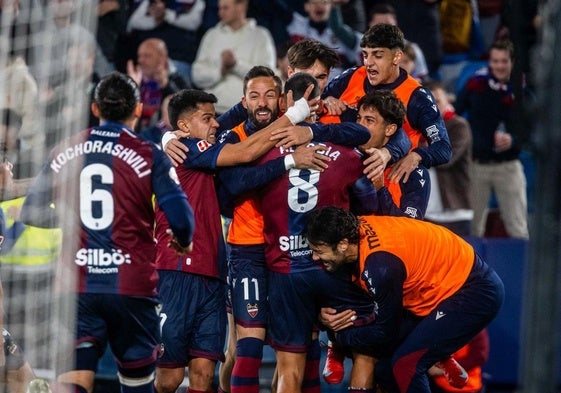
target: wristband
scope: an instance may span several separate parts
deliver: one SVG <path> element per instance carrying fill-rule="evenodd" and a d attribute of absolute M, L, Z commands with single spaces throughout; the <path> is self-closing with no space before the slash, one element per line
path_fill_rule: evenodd
<path fill-rule="evenodd" d="M 284 165 L 286 170 L 291 170 L 289 169 L 295 168 L 296 164 L 292 154 L 290 154 L 284 157 Z"/>
<path fill-rule="evenodd" d="M 177 139 L 177 136 L 170 131 L 168 131 L 163 134 L 161 142 L 162 149 L 165 151 L 165 148 L 167 144 L 170 140 L 175 139 Z"/>
<path fill-rule="evenodd" d="M 308 105 L 307 100 L 303 97 L 293 103 L 295 104 L 286 110 L 285 115 L 290 121 L 293 125 L 295 125 L 303 121 L 310 116 L 310 109 Z"/>

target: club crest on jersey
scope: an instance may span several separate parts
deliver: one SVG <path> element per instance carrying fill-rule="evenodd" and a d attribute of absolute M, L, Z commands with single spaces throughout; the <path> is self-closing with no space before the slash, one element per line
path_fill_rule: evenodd
<path fill-rule="evenodd" d="M 253 305 L 248 303 L 246 307 L 248 313 L 251 318 L 255 318 L 258 315 L 259 309 L 257 304 L 253 304 Z"/>
<path fill-rule="evenodd" d="M 204 140 L 201 140 L 196 143 L 198 144 L 196 144 L 199 151 L 202 152 L 208 149 L 212 146 L 208 141 Z"/>

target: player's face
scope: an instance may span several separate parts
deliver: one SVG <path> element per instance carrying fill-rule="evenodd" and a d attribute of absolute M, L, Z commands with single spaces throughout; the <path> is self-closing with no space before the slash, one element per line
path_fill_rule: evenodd
<path fill-rule="evenodd" d="M 356 122 L 362 125 L 368 129 L 371 136 L 369 140 L 366 144 L 359 146 L 360 150 L 365 150 L 369 148 L 379 148 L 385 145 L 387 133 L 389 129 L 388 125 L 381 115 L 379 114 L 378 110 L 372 107 L 366 108 L 362 105 L 358 112 Z"/>
<path fill-rule="evenodd" d="M 328 272 L 333 272 L 339 269 L 345 262 L 345 258 L 344 254 L 340 252 L 336 249 L 335 250 L 330 246 L 324 244 L 320 245 L 315 245 L 308 242 L 310 250 L 312 250 L 312 259 L 317 262 L 321 263 Z"/>
<path fill-rule="evenodd" d="M 247 110 L 248 115 L 252 122 L 260 129 L 265 127 L 274 121 L 278 117 L 279 109 L 279 91 L 274 79 L 271 77 L 257 77 L 248 81 L 245 94 L 242 98 L 242 104 Z"/>
<path fill-rule="evenodd" d="M 329 77 L 330 71 L 327 66 L 326 66 L 317 59 L 309 68 L 294 68 L 288 67 L 288 74 L 289 78 L 293 74 L 299 72 L 304 72 L 309 74 L 313 76 L 318 82 L 320 89 L 320 94 L 323 93 L 328 81 Z"/>
<path fill-rule="evenodd" d="M 191 134 L 191 137 L 203 139 L 212 144 L 216 144 L 216 131 L 219 125 L 215 118 L 215 109 L 213 103 L 200 103 L 197 110 L 193 112 L 185 119 L 188 129 Z"/>
<path fill-rule="evenodd" d="M 493 76 L 501 82 L 507 82 L 510 80 L 511 72 L 513 67 L 513 63 L 508 51 L 506 50 L 492 48 L 489 53 L 489 67 Z"/>
<path fill-rule="evenodd" d="M 367 77 L 370 84 L 374 86 L 391 83 L 395 81 L 399 75 L 399 69 L 398 65 L 401 59 L 402 51 L 400 50 L 391 50 L 388 48 L 381 48 L 383 47 L 373 48 L 366 47 L 362 49 L 362 58 L 367 71 Z"/>

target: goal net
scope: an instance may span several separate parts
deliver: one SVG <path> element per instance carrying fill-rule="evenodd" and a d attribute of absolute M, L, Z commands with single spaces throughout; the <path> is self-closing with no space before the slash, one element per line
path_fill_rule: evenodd
<path fill-rule="evenodd" d="M 90 96 L 93 88 L 92 77 L 95 65 L 97 48 L 95 34 L 97 18 L 97 1 L 81 0 L 1 0 L 0 24 L 0 110 L 2 121 L 0 137 L 1 163 L 11 162 L 14 181 L 2 180 L 0 186 L 0 204 L 4 218 L 4 237 L 0 252 L 0 276 L 3 284 L 4 326 L 24 351 L 25 357 L 38 376 L 51 379 L 62 362 L 70 362 L 71 347 L 73 342 L 74 299 L 58 296 L 56 290 L 57 284 L 73 285 L 73 274 L 58 271 L 57 258 L 61 249 L 72 245 L 61 244 L 61 230 L 72 230 L 72 228 L 47 229 L 24 226 L 19 220 L 19 214 L 28 184 L 44 163 L 51 148 L 61 140 L 85 128 L 88 124 Z"/>

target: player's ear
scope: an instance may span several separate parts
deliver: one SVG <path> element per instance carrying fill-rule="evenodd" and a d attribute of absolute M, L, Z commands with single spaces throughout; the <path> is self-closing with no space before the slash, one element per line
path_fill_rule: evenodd
<path fill-rule="evenodd" d="M 143 104 L 142 102 L 139 102 L 136 106 L 134 110 L 134 115 L 136 118 L 140 118 L 142 116 Z"/>
<path fill-rule="evenodd" d="M 281 93 L 278 100 L 279 107 L 279 111 L 282 113 L 286 112 L 287 108 L 286 96 L 285 93 Z"/>
<path fill-rule="evenodd" d="M 337 247 L 337 251 L 341 253 L 345 252 L 348 248 L 349 246 L 349 242 L 347 238 L 345 238 L 338 242 Z"/>
<path fill-rule="evenodd" d="M 189 121 L 186 119 L 182 118 L 177 121 L 177 125 L 179 129 L 179 130 L 188 132 L 189 130 Z"/>
<path fill-rule="evenodd" d="M 385 128 L 385 135 L 386 137 L 390 137 L 397 132 L 397 126 L 394 122 L 393 124 L 387 124 Z"/>
<path fill-rule="evenodd" d="M 91 105 L 91 110 L 94 115 L 96 118 L 100 118 L 100 111 L 98 106 L 94 101 Z"/>

